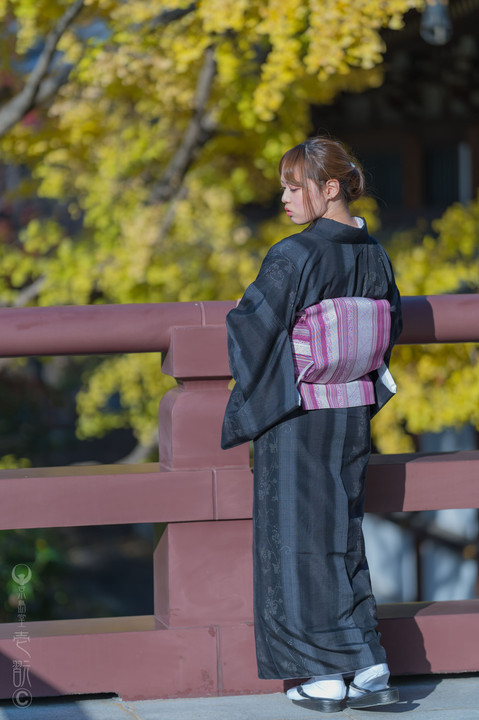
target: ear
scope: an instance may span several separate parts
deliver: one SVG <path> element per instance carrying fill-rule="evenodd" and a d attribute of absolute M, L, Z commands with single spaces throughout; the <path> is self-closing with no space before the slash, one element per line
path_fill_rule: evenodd
<path fill-rule="evenodd" d="M 327 199 L 333 200 L 339 195 L 340 191 L 340 184 L 338 180 L 333 178 L 326 181 L 324 188 L 326 195 Z"/>

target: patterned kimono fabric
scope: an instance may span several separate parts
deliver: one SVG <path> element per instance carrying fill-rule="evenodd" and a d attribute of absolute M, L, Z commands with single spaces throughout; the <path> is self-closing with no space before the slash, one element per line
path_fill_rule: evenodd
<path fill-rule="evenodd" d="M 377 616 L 364 549 L 362 526 L 366 469 L 370 454 L 370 406 L 348 408 L 311 410 L 300 410 L 262 435 L 254 444 L 254 544 L 255 626 L 258 673 L 261 678 L 296 678 L 347 672 L 386 661 L 376 628 Z"/>
<path fill-rule="evenodd" d="M 261 678 L 299 677 L 351 671 L 386 661 L 375 628 L 377 622 L 375 601 L 372 594 L 361 529 L 363 514 L 365 479 L 370 452 L 370 404 L 374 404 L 374 389 L 368 373 L 381 366 L 390 340 L 390 311 L 388 301 L 362 298 L 339 298 L 321 302 L 299 313 L 291 335 L 295 372 L 304 408 L 313 409 L 298 412 L 261 436 L 255 443 L 254 569 L 255 577 L 256 646 Z"/>
<path fill-rule="evenodd" d="M 225 414 L 222 435 L 223 449 L 254 439 L 254 599 L 256 646 L 259 677 L 284 679 L 343 673 L 386 661 L 376 628 L 377 622 L 362 534 L 365 479 L 370 452 L 370 418 L 395 392 L 382 382 L 382 370 L 387 370 L 391 349 L 401 330 L 400 299 L 389 260 L 383 248 L 368 233 L 365 223 L 357 229 L 321 217 L 306 230 L 280 241 L 268 251 L 256 280 L 247 289 L 240 303 L 227 317 L 229 360 L 235 383 Z M 351 305 L 338 303 L 339 298 L 387 301 L 391 330 L 383 365 L 366 377 L 359 377 L 354 393 L 347 369 L 358 368 L 359 356 L 352 363 L 338 364 L 333 393 L 316 384 L 313 347 L 305 349 L 304 341 L 311 327 L 357 311 Z M 297 340 L 302 347 L 293 357 L 292 330 L 301 317 L 305 322 Z M 308 317 L 308 308 L 326 301 L 319 315 Z M 354 343 L 354 333 L 342 332 L 340 346 L 347 337 Z M 365 343 L 356 338 L 355 346 L 360 349 Z M 380 360 L 372 354 L 373 365 Z"/>

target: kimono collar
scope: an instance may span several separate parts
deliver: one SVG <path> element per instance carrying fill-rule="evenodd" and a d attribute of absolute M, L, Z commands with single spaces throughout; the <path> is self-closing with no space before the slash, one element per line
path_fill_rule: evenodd
<path fill-rule="evenodd" d="M 324 238 L 335 242 L 346 243 L 363 243 L 368 241 L 369 237 L 366 223 L 363 217 L 358 219 L 362 221 L 361 227 L 355 227 L 327 218 L 317 218 L 305 232 L 309 232 L 313 235 L 318 235 Z"/>

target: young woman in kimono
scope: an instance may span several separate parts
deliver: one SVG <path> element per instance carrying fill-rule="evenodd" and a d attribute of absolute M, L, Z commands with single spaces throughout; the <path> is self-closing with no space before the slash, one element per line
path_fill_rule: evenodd
<path fill-rule="evenodd" d="M 288 697 L 326 712 L 385 704 L 397 701 L 397 689 L 388 685 L 389 671 L 376 627 L 377 616 L 364 549 L 362 526 L 366 470 L 370 454 L 370 418 L 396 391 L 388 367 L 391 350 L 401 330 L 400 297 L 387 253 L 369 234 L 364 219 L 350 216 L 349 204 L 364 193 L 364 177 L 358 165 L 339 142 L 317 136 L 287 151 L 280 163 L 282 201 L 292 223 L 308 227 L 278 242 L 268 251 L 256 280 L 249 286 L 239 304 L 227 316 L 229 360 L 235 383 L 225 414 L 222 439 L 224 449 L 254 439 L 254 596 L 256 648 L 259 678 L 311 679 L 288 690 Z"/>

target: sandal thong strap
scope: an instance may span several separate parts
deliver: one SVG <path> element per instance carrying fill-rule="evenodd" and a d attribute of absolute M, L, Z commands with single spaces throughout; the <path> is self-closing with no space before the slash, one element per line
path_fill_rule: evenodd
<path fill-rule="evenodd" d="M 313 696 L 308 694 L 304 689 L 302 685 L 300 685 L 296 687 L 296 691 L 303 697 L 310 700 L 316 700 L 317 698 Z"/>
<path fill-rule="evenodd" d="M 357 685 L 353 682 L 351 682 L 349 686 L 350 687 L 354 688 L 357 691 L 363 695 L 370 693 L 371 691 L 361 687 Z"/>

